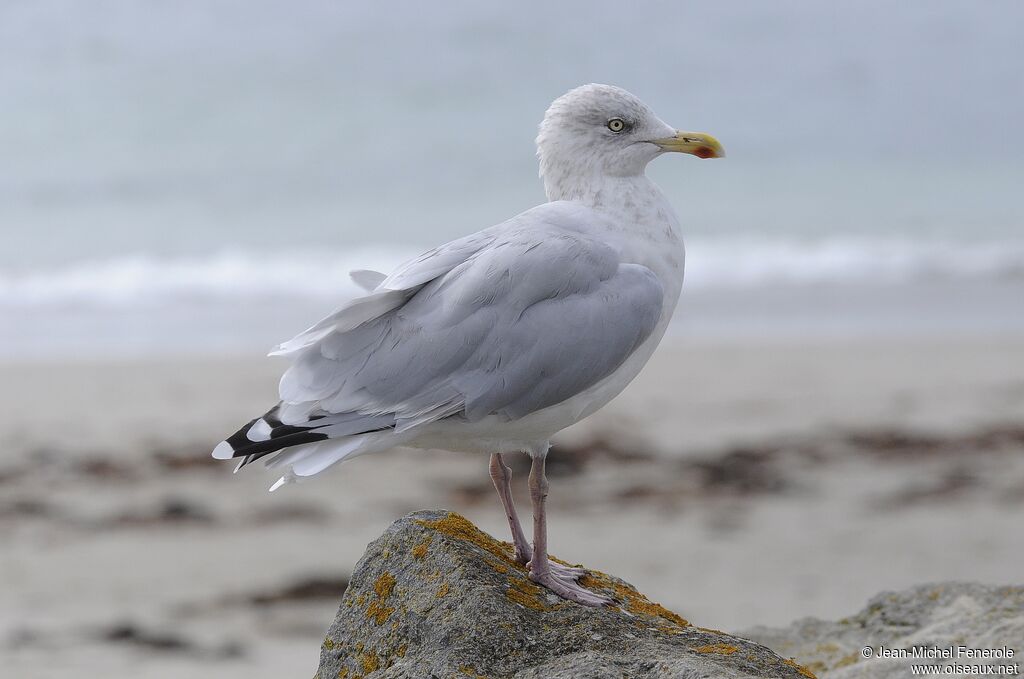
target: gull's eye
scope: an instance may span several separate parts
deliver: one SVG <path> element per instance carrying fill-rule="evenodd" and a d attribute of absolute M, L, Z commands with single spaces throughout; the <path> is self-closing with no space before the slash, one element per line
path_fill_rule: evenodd
<path fill-rule="evenodd" d="M 608 121 L 607 126 L 609 130 L 615 133 L 619 133 L 623 131 L 626 127 L 626 123 L 622 119 L 618 118 L 613 118 Z"/>

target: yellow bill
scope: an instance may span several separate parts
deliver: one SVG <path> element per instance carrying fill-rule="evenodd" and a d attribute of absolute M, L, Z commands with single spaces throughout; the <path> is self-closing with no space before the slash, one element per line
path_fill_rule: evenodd
<path fill-rule="evenodd" d="M 709 134 L 694 132 L 677 131 L 675 136 L 652 140 L 653 143 L 665 151 L 686 153 L 694 155 L 700 158 L 720 158 L 725 156 L 724 149 L 719 141 L 713 136 Z"/>

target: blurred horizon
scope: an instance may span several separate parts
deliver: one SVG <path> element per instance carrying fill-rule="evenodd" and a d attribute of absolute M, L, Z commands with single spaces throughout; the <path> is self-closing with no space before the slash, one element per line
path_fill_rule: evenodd
<path fill-rule="evenodd" d="M 136 3 L 7 2 L 0 10 L 0 92 L 6 102 L 0 141 L 0 314 L 16 321 L 0 332 L 0 356 L 235 351 L 253 352 L 296 332 L 353 293 L 347 270 L 389 266 L 439 243 L 502 221 L 544 200 L 533 153 L 535 128 L 550 100 L 582 82 L 607 81 L 630 89 L 677 128 L 710 131 L 724 141 L 729 158 L 711 163 L 676 157 L 659 159 L 648 170 L 677 207 L 689 249 L 679 334 L 832 335 L 1024 332 L 1005 306 L 1024 292 L 1024 206 L 1017 195 L 1024 180 L 1024 139 L 1016 133 L 1024 113 L 1024 50 L 1016 34 L 1024 9 L 1019 3 L 933 2 L 921 5 L 869 2 L 840 7 L 804 1 L 741 5 L 585 2 L 499 6 L 453 3 L 426 13 L 413 3 L 353 7 L 318 1 L 284 5 L 224 0 L 167 4 L 148 0 Z M 252 322 L 252 304 L 261 305 L 262 322 Z"/>

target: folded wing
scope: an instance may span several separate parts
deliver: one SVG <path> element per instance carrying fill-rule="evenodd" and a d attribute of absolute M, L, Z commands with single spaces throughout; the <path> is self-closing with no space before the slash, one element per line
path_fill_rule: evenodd
<path fill-rule="evenodd" d="M 367 415 L 393 415 L 398 431 L 452 415 L 472 421 L 494 414 L 512 420 L 568 399 L 612 374 L 651 333 L 662 313 L 663 290 L 656 276 L 644 266 L 620 263 L 613 249 L 576 231 L 552 229 L 548 224 L 545 228 L 517 227 L 497 235 L 454 265 L 438 263 L 430 273 L 442 272 L 427 280 L 412 268 L 390 275 L 372 295 L 404 294 L 408 296 L 390 310 L 358 324 L 336 323 L 314 342 L 302 349 L 281 382 L 281 398 L 294 412 L 359 413 Z M 388 289 L 389 282 L 417 287 Z"/>
<path fill-rule="evenodd" d="M 279 348 L 275 353 L 290 354 L 294 361 L 280 381 L 281 404 L 219 446 L 216 457 L 244 457 L 243 463 L 286 448 L 273 462 L 293 465 L 298 473 L 315 472 L 349 455 L 358 454 L 388 432 L 400 433 L 449 417 L 472 422 L 491 415 L 511 421 L 568 400 L 611 375 L 652 333 L 662 315 L 663 289 L 657 277 L 646 267 L 621 261 L 613 248 L 587 235 L 580 225 L 580 209 L 549 203 L 509 222 L 430 251 L 386 276 L 362 274 L 358 277 L 371 290 Z"/>

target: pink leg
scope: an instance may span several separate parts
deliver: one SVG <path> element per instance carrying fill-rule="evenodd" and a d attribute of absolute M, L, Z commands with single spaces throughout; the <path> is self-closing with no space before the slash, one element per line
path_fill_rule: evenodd
<path fill-rule="evenodd" d="M 504 461 L 500 452 L 490 455 L 489 471 L 491 479 L 499 496 L 509 524 L 515 549 L 515 559 L 518 563 L 526 565 L 532 557 L 532 550 L 526 538 L 517 515 L 511 491 L 512 469 Z"/>
<path fill-rule="evenodd" d="M 504 462 L 502 454 L 492 454 L 490 458 L 489 470 L 490 476 L 500 499 L 508 521 L 515 548 L 515 558 L 517 562 L 526 565 L 532 559 L 533 551 L 524 533 L 517 515 L 511 490 L 512 469 Z M 549 562 L 551 570 L 558 578 L 575 580 L 585 574 L 585 570 L 581 568 L 563 565 L 556 562 Z"/>
<path fill-rule="evenodd" d="M 610 598 L 595 593 L 579 585 L 576 581 L 582 573 L 582 569 L 556 568 L 560 566 L 548 560 L 547 550 L 546 511 L 545 507 L 548 490 L 548 484 L 545 473 L 545 456 L 537 456 L 533 458 L 529 480 L 533 509 L 534 527 L 533 557 L 528 566 L 530 571 L 529 576 L 531 580 L 548 588 L 565 599 L 589 606 L 598 607 L 611 602 Z"/>

